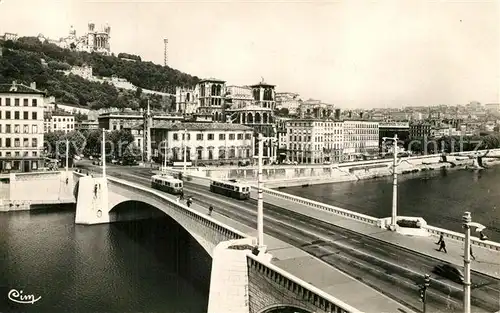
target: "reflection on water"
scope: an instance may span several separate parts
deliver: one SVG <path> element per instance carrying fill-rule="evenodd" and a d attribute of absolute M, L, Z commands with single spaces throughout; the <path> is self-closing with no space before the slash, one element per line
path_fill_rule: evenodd
<path fill-rule="evenodd" d="M 161 219 L 88 226 L 74 225 L 74 209 L 22 212 L 0 213 L 0 312 L 161 312 L 205 312 L 208 302 L 208 289 L 204 286 L 198 289 L 179 275 L 179 260 L 175 253 L 179 243 L 189 241 L 184 233 L 172 223 L 170 219 Z M 33 305 L 17 304 L 8 300 L 7 294 L 13 287 L 25 293 L 43 297 Z"/>
<path fill-rule="evenodd" d="M 461 217 L 464 211 L 470 211 L 474 220 L 488 227 L 486 232 L 492 240 L 500 241 L 500 167 L 496 166 L 485 170 L 438 170 L 400 176 L 398 192 L 398 216 L 421 216 L 431 225 L 461 232 Z M 389 217 L 391 213 L 392 197 L 392 177 L 387 177 L 379 179 L 330 184 L 315 185 L 307 188 L 295 187 L 280 189 L 281 191 L 337 206 L 357 212 L 379 217 Z"/>

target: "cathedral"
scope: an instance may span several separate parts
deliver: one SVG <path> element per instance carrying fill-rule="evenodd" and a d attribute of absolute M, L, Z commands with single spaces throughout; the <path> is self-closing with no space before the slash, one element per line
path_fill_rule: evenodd
<path fill-rule="evenodd" d="M 54 39 L 47 38 L 41 34 L 38 35 L 38 39 L 42 42 L 46 41 L 54 44 L 62 48 L 79 51 L 94 52 L 106 55 L 111 55 L 109 41 L 111 28 L 107 24 L 97 30 L 94 23 L 88 23 L 88 30 L 86 34 L 79 36 L 76 35 L 76 30 L 71 26 L 68 37 L 62 37 L 64 38 Z"/>

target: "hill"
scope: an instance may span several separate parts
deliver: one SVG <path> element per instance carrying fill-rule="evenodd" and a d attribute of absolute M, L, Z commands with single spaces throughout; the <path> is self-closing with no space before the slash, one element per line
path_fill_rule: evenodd
<path fill-rule="evenodd" d="M 113 86 L 105 83 L 91 82 L 74 75 L 65 75 L 57 70 L 66 70 L 74 66 L 81 66 L 85 64 L 92 66 L 94 75 L 104 77 L 116 76 L 126 79 L 137 87 L 169 93 L 175 93 L 175 86 L 193 86 L 199 81 L 198 77 L 183 73 L 178 70 L 148 62 L 141 61 L 140 57 L 124 53 L 118 54 L 121 58 L 114 56 L 105 56 L 94 53 L 80 52 L 64 49 L 46 42 L 42 43 L 35 37 L 22 37 L 15 41 L 0 41 L 2 47 L 2 55 L 0 59 L 0 83 L 9 83 L 14 80 L 28 84 L 36 81 L 37 87 L 62 102 L 87 106 L 95 109 L 111 107 L 125 107 L 136 108 L 143 105 L 149 97 L 153 108 L 172 106 L 176 99 L 162 99 L 162 96 L 141 94 L 140 89 L 136 92 L 120 91 Z"/>

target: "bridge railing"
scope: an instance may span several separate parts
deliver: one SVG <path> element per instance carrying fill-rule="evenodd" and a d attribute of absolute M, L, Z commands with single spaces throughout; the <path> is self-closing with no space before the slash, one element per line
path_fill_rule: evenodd
<path fill-rule="evenodd" d="M 248 254 L 247 257 L 247 263 L 250 270 L 256 271 L 264 275 L 269 279 L 280 285 L 284 288 L 302 298 L 304 302 L 307 302 L 326 312 L 351 313 L 361 313 L 361 311 L 349 305 L 327 293 L 278 267 L 268 262 L 264 262 L 252 254 Z"/>
<path fill-rule="evenodd" d="M 246 238 L 250 237 L 250 236 L 218 221 L 211 217 L 200 213 L 195 210 L 188 207 L 171 199 L 161 192 L 145 187 L 123 180 L 113 177 L 107 176 L 107 180 L 115 184 L 124 186 L 129 188 L 133 188 L 154 196 L 161 201 L 168 203 L 169 206 L 196 220 L 211 224 L 212 228 L 219 230 L 227 235 L 232 239 L 239 239 Z"/>
<path fill-rule="evenodd" d="M 430 234 L 437 236 L 443 235 L 443 237 L 459 241 L 465 241 L 465 236 L 464 234 L 437 227 L 427 225 L 422 228 L 427 230 Z M 471 244 L 479 246 L 488 249 L 496 251 L 500 251 L 500 243 L 495 242 L 487 240 L 482 241 L 477 237 L 471 237 Z"/>
<path fill-rule="evenodd" d="M 313 208 L 325 211 L 362 222 L 376 226 L 380 226 L 380 219 L 363 214 L 354 212 L 334 206 L 311 200 L 293 195 L 285 193 L 271 189 L 266 188 L 262 188 L 264 195 L 270 195 L 278 198 L 313 207 Z M 257 187 L 253 186 L 251 187 L 257 192 Z"/>

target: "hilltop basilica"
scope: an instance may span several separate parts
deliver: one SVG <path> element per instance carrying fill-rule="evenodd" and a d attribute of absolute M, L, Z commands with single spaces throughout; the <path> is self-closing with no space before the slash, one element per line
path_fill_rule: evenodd
<path fill-rule="evenodd" d="M 106 55 L 111 55 L 109 41 L 111 28 L 107 24 L 96 30 L 94 23 L 88 23 L 88 32 L 81 36 L 76 36 L 76 30 L 71 26 L 68 36 L 63 38 L 55 39 L 46 38 L 43 34 L 38 34 L 38 39 L 42 42 L 48 41 L 62 48 L 79 51 L 94 52 Z"/>

